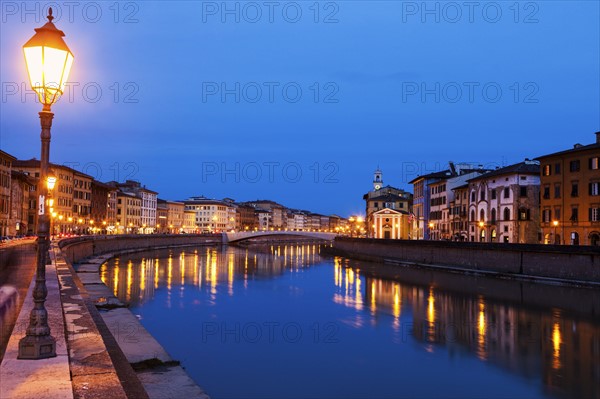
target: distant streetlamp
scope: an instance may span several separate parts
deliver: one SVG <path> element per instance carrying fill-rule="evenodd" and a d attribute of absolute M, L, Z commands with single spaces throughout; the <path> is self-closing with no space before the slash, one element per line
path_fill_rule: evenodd
<path fill-rule="evenodd" d="M 558 220 L 554 220 L 552 223 L 554 227 L 554 244 L 559 245 L 560 245 L 560 240 L 557 240 L 557 236 L 556 234 L 557 228 L 559 224 Z"/>
<path fill-rule="evenodd" d="M 485 238 L 485 222 L 482 220 L 479 221 L 479 226 L 481 230 L 480 233 L 480 242 L 484 242 Z"/>
<path fill-rule="evenodd" d="M 39 115 L 41 123 L 41 143 L 40 176 L 38 187 L 37 265 L 36 270 L 36 280 L 33 292 L 34 306 L 30 314 L 30 321 L 25 336 L 19 341 L 18 359 L 42 359 L 56 356 L 56 341 L 51 335 L 47 320 L 48 316 L 45 304 L 47 293 L 45 273 L 49 247 L 50 218 L 45 206 L 45 202 L 48 195 L 49 184 L 46 184 L 48 174 L 52 119 L 54 115 L 51 111 L 51 107 L 62 94 L 71 69 L 74 57 L 63 39 L 64 33 L 56 28 L 53 22 L 52 9 L 49 8 L 48 22 L 40 28 L 35 29 L 36 33 L 23 47 L 24 54 L 31 86 L 38 96 L 43 108 Z"/>
<path fill-rule="evenodd" d="M 51 217 L 49 223 L 49 233 L 50 237 L 55 234 L 54 230 L 55 226 L 54 225 L 54 220 L 57 216 L 57 214 L 54 210 L 54 201 L 52 193 L 54 189 L 57 179 L 53 173 L 54 172 L 50 172 L 46 178 L 47 191 L 48 195 L 47 201 L 47 205 L 49 208 L 49 213 Z"/>

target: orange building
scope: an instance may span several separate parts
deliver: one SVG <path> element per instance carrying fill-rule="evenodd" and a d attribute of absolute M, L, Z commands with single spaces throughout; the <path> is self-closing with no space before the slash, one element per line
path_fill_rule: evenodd
<path fill-rule="evenodd" d="M 577 144 L 571 149 L 542 156 L 537 158 L 541 165 L 541 185 L 540 202 L 542 241 L 547 244 L 588 245 L 600 245 L 600 132 L 596 132 L 596 143 L 588 145 Z"/>

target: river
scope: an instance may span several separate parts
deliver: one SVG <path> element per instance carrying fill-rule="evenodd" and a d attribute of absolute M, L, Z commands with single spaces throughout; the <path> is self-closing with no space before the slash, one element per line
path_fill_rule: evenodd
<path fill-rule="evenodd" d="M 600 321 L 597 316 L 553 306 L 531 306 L 490 294 L 485 283 L 479 292 L 473 288 L 473 278 L 464 277 L 465 290 L 404 281 L 401 271 L 392 279 L 377 278 L 367 274 L 365 262 L 321 256 L 322 245 L 300 243 L 242 247 L 218 246 L 152 251 L 115 257 L 101 267 L 101 278 L 120 300 L 128 303 L 143 325 L 186 370 L 191 377 L 213 398 L 388 398 L 411 397 L 509 398 L 600 397 Z M 429 273 L 423 269 L 411 273 Z"/>

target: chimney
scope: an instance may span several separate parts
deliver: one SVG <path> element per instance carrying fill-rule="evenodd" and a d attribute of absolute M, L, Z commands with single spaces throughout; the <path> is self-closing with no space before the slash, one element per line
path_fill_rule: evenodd
<path fill-rule="evenodd" d="M 599 144 L 600 144 L 600 131 L 599 131 L 595 133 L 596 137 L 596 143 Z"/>

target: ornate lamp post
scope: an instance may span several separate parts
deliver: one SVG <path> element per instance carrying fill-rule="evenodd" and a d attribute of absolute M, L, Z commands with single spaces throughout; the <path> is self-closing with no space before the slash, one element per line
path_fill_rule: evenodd
<path fill-rule="evenodd" d="M 48 193 L 47 178 L 48 174 L 51 131 L 52 120 L 54 115 L 51 111 L 51 105 L 63 94 L 64 86 L 69 74 L 73 61 L 73 55 L 63 40 L 64 33 L 56 28 L 53 22 L 52 10 L 50 7 L 47 23 L 40 28 L 35 29 L 36 33 L 23 47 L 26 64 L 32 89 L 37 93 L 43 108 L 39 115 L 41 122 L 41 148 L 40 177 L 38 187 L 38 198 L 37 257 L 36 280 L 33 293 L 34 307 L 30 314 L 30 321 L 26 333 L 19 343 L 18 359 L 42 359 L 56 356 L 56 345 L 55 340 L 51 335 L 47 320 L 47 311 L 44 305 L 47 294 L 45 275 L 46 260 L 48 255 L 50 218 L 45 206 Z"/>

